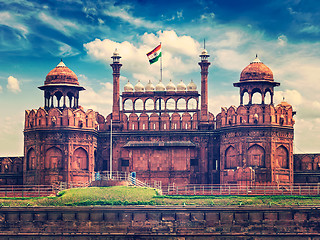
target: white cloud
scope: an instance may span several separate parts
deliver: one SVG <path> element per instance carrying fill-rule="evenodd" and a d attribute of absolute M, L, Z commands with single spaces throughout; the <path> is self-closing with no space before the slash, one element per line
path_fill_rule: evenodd
<path fill-rule="evenodd" d="M 158 45 L 156 44 L 162 43 L 163 67 L 163 77 L 168 80 L 174 77 L 174 74 L 187 74 L 198 68 L 197 64 L 195 64 L 198 60 L 198 56 L 200 52 L 200 44 L 190 36 L 179 36 L 173 31 L 159 31 L 156 35 L 151 33 L 151 34 L 146 33 L 140 37 L 142 43 L 138 46 L 126 41 L 119 43 L 113 41 L 109 39 L 102 40 L 98 39 L 83 45 L 90 56 L 103 62 L 108 61 L 117 47 L 117 49 L 122 57 L 121 61 L 123 64 L 123 70 L 132 74 L 134 78 L 141 77 L 143 81 L 151 80 L 160 78 L 159 63 L 150 65 L 145 54 Z"/>
<path fill-rule="evenodd" d="M 318 34 L 320 32 L 320 28 L 317 26 L 313 25 L 309 25 L 307 26 L 306 26 L 300 30 L 300 32 L 305 33 L 314 34 Z"/>
<path fill-rule="evenodd" d="M 213 46 L 218 49 L 227 48 L 235 49 L 241 45 L 245 44 L 248 40 L 247 40 L 244 32 L 237 30 L 230 30 L 218 35 L 219 36 L 215 37 L 214 42 L 209 45 Z"/>
<path fill-rule="evenodd" d="M 215 18 L 215 14 L 212 12 L 210 13 L 205 13 L 200 16 L 200 20 L 203 21 L 210 21 L 214 19 Z"/>
<path fill-rule="evenodd" d="M 101 87 L 98 91 L 96 91 L 91 87 L 87 85 L 85 81 L 82 81 L 86 91 L 81 92 L 80 103 L 85 109 L 92 109 L 95 111 L 97 111 L 105 116 L 111 112 L 113 99 L 112 98 L 113 86 L 110 82 L 100 83 Z M 82 78 L 83 80 L 83 75 Z"/>
<path fill-rule="evenodd" d="M 15 93 L 21 92 L 21 89 L 20 88 L 18 79 L 12 76 L 9 76 L 8 79 L 7 89 L 12 92 Z"/>
<path fill-rule="evenodd" d="M 157 23 L 146 20 L 142 18 L 132 16 L 128 11 L 130 8 L 131 7 L 127 5 L 117 6 L 112 5 L 108 7 L 110 8 L 104 11 L 104 13 L 105 15 L 110 17 L 119 18 L 123 21 L 128 23 L 136 27 L 142 27 L 144 28 L 157 29 L 162 27 Z"/>
<path fill-rule="evenodd" d="M 56 43 L 60 45 L 58 49 L 59 49 L 59 52 L 55 54 L 58 56 L 65 57 L 70 56 L 74 56 L 79 54 L 80 52 L 77 50 L 76 50 L 69 45 L 62 42 L 58 42 Z"/>
<path fill-rule="evenodd" d="M 284 101 L 288 102 L 289 103 L 294 107 L 296 107 L 302 104 L 303 104 L 303 98 L 301 94 L 296 90 L 292 90 L 278 91 L 276 89 L 274 97 L 274 103 L 279 103 L 283 101 L 283 99 L 284 97 Z"/>
<path fill-rule="evenodd" d="M 179 19 L 183 19 L 183 10 L 179 11 L 177 11 L 177 18 Z"/>
<path fill-rule="evenodd" d="M 65 35 L 69 36 L 74 32 L 72 31 L 77 30 L 80 28 L 76 24 L 70 21 L 66 20 L 64 20 L 55 16 L 56 17 L 53 17 L 43 12 L 41 12 L 40 14 L 39 12 L 38 18 L 46 24 L 50 26 L 60 32 L 64 33 Z"/>
<path fill-rule="evenodd" d="M 0 93 L 1 93 L 3 89 L 1 85 L 0 88 Z"/>
<path fill-rule="evenodd" d="M 24 113 L 23 111 L 19 111 L 12 114 L 8 114 L 4 117 L 0 118 L 0 126 L 1 124 L 0 133 L 1 156 L 19 156 L 23 155 L 23 135 Z"/>
<path fill-rule="evenodd" d="M 19 16 L 14 15 L 8 12 L 4 11 L 5 12 L 0 12 L 0 25 L 4 25 L 14 29 L 18 31 L 25 37 L 29 32 L 28 28 L 23 23 L 22 25 L 19 21 Z"/>
<path fill-rule="evenodd" d="M 239 104 L 240 98 L 238 95 L 234 95 L 234 94 L 232 95 L 215 95 L 214 97 L 210 97 L 208 101 L 209 101 L 209 111 L 215 115 L 215 116 L 221 112 L 221 107 L 227 107 L 227 108 L 233 105 L 238 106 Z"/>
<path fill-rule="evenodd" d="M 100 18 L 98 18 L 99 25 L 100 24 L 104 24 L 104 21 Z"/>
<path fill-rule="evenodd" d="M 215 60 L 216 65 L 222 68 L 229 70 L 235 71 L 239 71 L 240 72 L 245 66 L 246 65 L 243 65 L 248 63 L 247 56 L 246 57 L 243 53 L 239 53 L 239 52 L 235 50 L 225 49 L 220 49 L 222 50 L 218 50 L 215 52 L 216 56 L 216 62 Z"/>
<path fill-rule="evenodd" d="M 286 36 L 282 34 L 282 36 L 281 34 L 278 38 L 278 43 L 281 47 L 282 46 L 286 45 L 287 41 L 287 37 Z"/>

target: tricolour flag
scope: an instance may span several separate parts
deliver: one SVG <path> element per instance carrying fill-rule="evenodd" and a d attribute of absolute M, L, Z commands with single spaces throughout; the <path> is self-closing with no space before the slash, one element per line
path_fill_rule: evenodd
<path fill-rule="evenodd" d="M 158 60 L 161 56 L 161 45 L 160 43 L 157 47 L 148 53 L 146 54 L 149 60 L 149 63 L 152 64 L 158 61 Z"/>

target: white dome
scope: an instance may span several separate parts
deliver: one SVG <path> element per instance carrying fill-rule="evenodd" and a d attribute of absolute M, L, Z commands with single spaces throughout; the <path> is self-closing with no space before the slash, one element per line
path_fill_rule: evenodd
<path fill-rule="evenodd" d="M 124 87 L 124 92 L 133 92 L 134 88 L 133 86 L 129 81 L 129 79 L 127 83 Z"/>
<path fill-rule="evenodd" d="M 159 82 L 156 86 L 156 88 L 155 86 L 156 91 L 165 91 L 165 87 L 163 83 L 161 82 L 163 81 L 159 81 Z"/>
<path fill-rule="evenodd" d="M 147 85 L 146 84 L 145 91 L 151 92 L 149 91 L 154 91 L 155 89 L 154 85 L 152 84 L 150 80 L 149 81 Z"/>
<path fill-rule="evenodd" d="M 173 84 L 171 78 L 170 81 L 167 85 L 166 88 L 167 91 L 175 91 L 176 90 L 176 86 Z"/>
<path fill-rule="evenodd" d="M 135 92 L 144 92 L 144 87 L 141 83 L 139 79 L 138 82 L 135 86 L 134 88 Z"/>
<path fill-rule="evenodd" d="M 187 86 L 187 91 L 197 91 L 197 87 L 195 83 L 194 83 L 192 79 L 191 81 Z"/>
<path fill-rule="evenodd" d="M 186 91 L 186 86 L 182 80 L 181 80 L 179 84 L 177 86 L 177 91 Z"/>

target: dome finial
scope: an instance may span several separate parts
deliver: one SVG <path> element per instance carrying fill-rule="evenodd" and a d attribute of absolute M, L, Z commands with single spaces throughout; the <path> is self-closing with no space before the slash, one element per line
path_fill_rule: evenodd
<path fill-rule="evenodd" d="M 255 59 L 250 63 L 261 63 L 260 59 L 258 58 L 258 54 L 256 54 Z"/>
<path fill-rule="evenodd" d="M 59 64 L 58 63 L 57 67 L 66 67 L 66 66 L 63 62 L 62 57 L 61 60 Z"/>

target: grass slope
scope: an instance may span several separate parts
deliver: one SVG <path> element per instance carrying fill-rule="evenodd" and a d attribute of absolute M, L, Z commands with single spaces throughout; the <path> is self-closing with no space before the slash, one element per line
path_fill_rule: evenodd
<path fill-rule="evenodd" d="M 36 198 L 0 198 L 0 206 L 68 206 L 80 206 L 103 205 L 196 205 L 211 206 L 215 205 L 226 206 L 243 206 L 248 205 L 253 206 L 274 205 L 283 206 L 306 205 L 320 205 L 320 196 L 180 196 L 162 196 L 158 195 L 156 190 L 151 188 L 128 187 L 120 186 L 113 187 L 97 187 L 70 189 L 62 191 L 56 196 Z"/>

